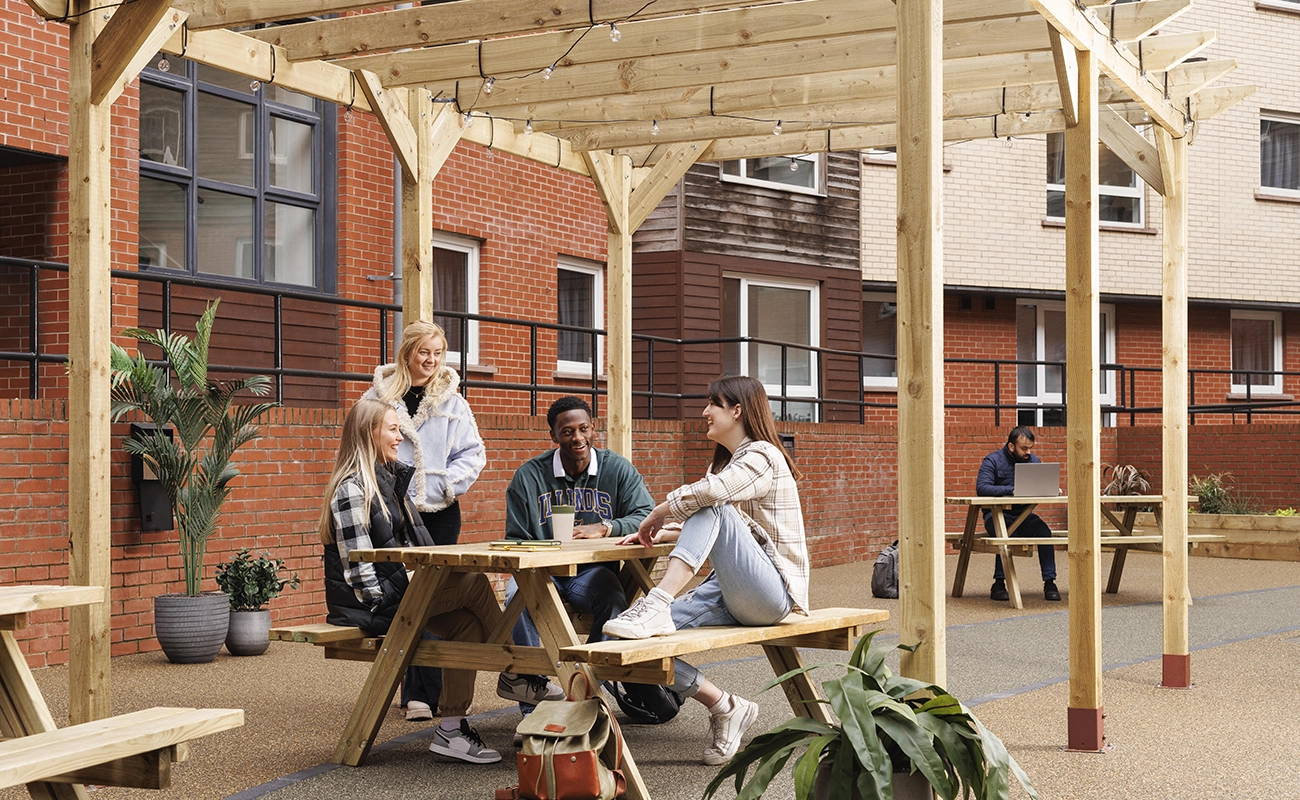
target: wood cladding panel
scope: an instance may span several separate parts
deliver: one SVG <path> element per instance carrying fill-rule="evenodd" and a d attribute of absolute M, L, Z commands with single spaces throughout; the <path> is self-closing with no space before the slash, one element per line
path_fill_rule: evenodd
<path fill-rule="evenodd" d="M 633 253 L 674 252 L 681 250 L 681 218 L 682 182 L 678 181 L 636 231 L 633 238 Z"/>
<path fill-rule="evenodd" d="M 219 291 L 198 287 L 173 285 L 170 311 L 172 331 L 193 335 L 194 325 L 210 300 L 220 296 L 221 302 L 210 346 L 209 363 L 248 369 L 247 373 L 213 372 L 214 379 L 228 379 L 243 374 L 259 374 L 274 368 L 275 327 L 273 298 L 241 292 L 235 287 Z M 281 306 L 282 366 L 286 369 L 332 372 L 339 369 L 338 326 L 336 306 L 286 298 Z M 283 405 L 300 407 L 333 406 L 338 403 L 338 382 L 332 379 L 285 376 L 283 380 Z M 139 285 L 139 327 L 152 330 L 162 326 L 161 285 L 143 280 Z"/>

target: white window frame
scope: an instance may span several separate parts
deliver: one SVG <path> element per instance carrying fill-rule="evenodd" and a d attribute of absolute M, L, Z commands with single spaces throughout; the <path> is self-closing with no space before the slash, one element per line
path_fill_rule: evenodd
<path fill-rule="evenodd" d="M 1138 173 L 1130 168 L 1134 175 L 1135 187 L 1122 187 L 1103 184 L 1098 183 L 1099 203 L 1102 196 L 1135 198 L 1139 201 L 1137 205 L 1138 213 L 1138 219 L 1133 222 L 1122 222 L 1107 220 L 1103 220 L 1099 223 L 1104 226 L 1140 229 L 1145 227 L 1146 204 L 1145 199 L 1146 184 Z M 1046 191 L 1065 193 L 1065 184 L 1046 183 Z M 1063 221 L 1065 217 L 1045 215 L 1048 220 Z M 1046 151 L 1046 137 L 1043 144 Z M 1098 148 L 1104 146 L 1099 141 Z M 1132 2 L 1136 0 L 1126 0 Z"/>
<path fill-rule="evenodd" d="M 740 175 L 732 175 L 727 173 L 723 164 L 719 164 L 719 173 L 723 182 L 743 184 L 763 187 L 787 192 L 821 196 L 826 194 L 826 179 L 824 154 L 819 152 L 777 157 L 808 164 L 814 169 L 815 187 L 805 187 L 755 178 L 748 175 L 748 162 L 757 159 L 734 159 L 740 166 Z"/>
<path fill-rule="evenodd" d="M 863 375 L 863 388 L 877 390 L 897 390 L 898 384 L 897 376 L 891 377 L 869 376 Z M 894 303 L 897 307 L 897 293 L 863 292 L 862 301 Z M 897 352 L 897 331 L 895 337 L 895 349 Z M 897 373 L 897 361 L 895 361 L 895 373 Z M 897 329 L 897 324 L 895 324 L 895 332 Z"/>
<path fill-rule="evenodd" d="M 472 314 L 479 314 L 479 241 L 447 233 L 435 231 L 433 238 L 433 247 L 465 254 L 467 275 L 466 312 Z M 467 365 L 478 365 L 480 356 L 479 343 L 479 322 L 471 319 L 468 324 L 468 344 Z M 447 350 L 446 364 L 457 370 L 461 359 L 460 352 Z"/>
<path fill-rule="evenodd" d="M 1115 308 L 1113 304 L 1101 303 L 1098 312 L 1104 316 L 1106 323 L 1102 331 L 1104 342 L 1103 351 L 1099 353 L 1098 375 L 1101 386 L 1099 401 L 1101 405 L 1114 405 L 1117 374 L 1112 370 L 1101 371 L 1100 364 L 1114 363 L 1116 348 L 1116 331 Z M 1065 302 L 1027 298 L 1017 299 L 1017 306 L 1032 305 L 1036 307 L 1036 325 L 1035 360 L 1042 361 L 1045 353 L 1045 338 L 1044 315 L 1047 310 L 1065 313 Z M 1047 369 L 1045 363 L 1036 366 L 1038 395 L 1020 395 L 1017 379 L 1017 404 L 1063 405 L 1063 392 L 1049 392 L 1045 390 Z M 1035 427 L 1043 424 L 1042 408 L 1035 410 Z M 1103 415 L 1103 425 L 1114 425 L 1113 414 Z M 1062 384 L 1065 384 L 1065 375 L 1061 374 Z"/>
<path fill-rule="evenodd" d="M 1263 182 L 1262 143 L 1261 144 L 1259 178 L 1259 190 L 1260 194 L 1291 198 L 1300 198 L 1300 189 L 1290 189 L 1279 187 L 1265 186 Z M 1260 117 L 1262 121 L 1277 122 L 1300 127 L 1300 115 L 1273 111 L 1261 111 Z M 1300 8 L 1300 0 L 1295 4 Z"/>
<path fill-rule="evenodd" d="M 593 275 L 593 328 L 604 329 L 604 269 L 602 265 L 565 256 L 560 256 L 557 263 L 557 270 L 566 270 Z M 604 336 L 598 336 L 596 350 L 593 355 L 594 363 L 559 360 L 557 355 L 556 372 L 577 377 L 591 377 L 593 368 L 600 370 L 600 366 L 604 364 L 603 356 Z"/>
<path fill-rule="evenodd" d="M 722 278 L 738 280 L 740 284 L 738 316 L 739 337 L 750 337 L 748 311 L 748 294 L 750 286 L 757 286 L 809 292 L 809 347 L 820 347 L 820 314 L 819 283 L 814 281 L 802 281 L 739 273 L 724 273 Z M 808 386 L 790 384 L 786 385 L 787 397 L 816 399 L 818 382 L 818 361 L 815 354 L 809 351 L 810 373 Z M 742 341 L 739 345 L 739 366 L 741 374 L 748 375 L 749 361 L 748 357 L 749 343 Z M 764 384 L 765 391 L 772 397 L 781 395 L 781 384 Z M 820 422 L 820 407 L 813 401 L 813 422 Z M 773 399 L 774 412 L 780 405 L 780 400 Z"/>
<path fill-rule="evenodd" d="M 1230 313 L 1230 320 L 1245 319 L 1267 320 L 1273 322 L 1273 351 L 1274 371 L 1282 370 L 1283 354 L 1282 317 L 1281 312 L 1256 310 L 1232 309 Z M 1272 376 L 1272 384 L 1250 385 L 1250 396 L 1281 394 L 1283 390 L 1283 376 L 1279 374 Z M 1235 372 L 1230 377 L 1230 392 L 1234 394 L 1247 394 L 1247 384 L 1233 383 Z M 1230 367 L 1235 370 L 1237 365 L 1231 363 L 1232 346 L 1230 325 L 1229 349 L 1230 359 Z"/>

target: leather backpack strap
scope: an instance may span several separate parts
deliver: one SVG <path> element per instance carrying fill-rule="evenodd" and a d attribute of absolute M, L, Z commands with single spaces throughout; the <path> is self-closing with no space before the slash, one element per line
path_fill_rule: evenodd
<path fill-rule="evenodd" d="M 592 698 L 592 685 L 586 674 L 581 670 L 576 670 L 569 678 L 566 696 L 567 700 L 572 701 L 586 700 Z M 582 677 L 585 687 L 584 694 L 580 697 L 576 697 L 574 693 L 574 682 L 577 677 Z"/>

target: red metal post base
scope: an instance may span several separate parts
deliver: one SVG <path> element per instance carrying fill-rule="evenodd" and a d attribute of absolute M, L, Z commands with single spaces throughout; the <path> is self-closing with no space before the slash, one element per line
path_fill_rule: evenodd
<path fill-rule="evenodd" d="M 1162 679 L 1161 686 L 1168 688 L 1191 688 L 1190 665 L 1190 654 L 1180 655 L 1163 654 L 1163 660 Z"/>
<path fill-rule="evenodd" d="M 1068 740 L 1067 749 L 1073 751 L 1101 752 L 1104 745 L 1104 715 L 1103 708 L 1078 708 L 1068 707 Z"/>

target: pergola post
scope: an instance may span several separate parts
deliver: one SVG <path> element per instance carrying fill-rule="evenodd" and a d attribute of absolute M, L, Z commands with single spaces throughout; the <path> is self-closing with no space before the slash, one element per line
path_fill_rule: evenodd
<path fill-rule="evenodd" d="M 1067 428 L 1070 699 L 1068 710 L 1068 749 L 1099 752 L 1104 741 L 1101 685 L 1100 590 L 1100 395 L 1098 379 L 1099 340 L 1098 185 L 1098 68 L 1096 55 L 1087 50 L 1077 50 L 1078 105 L 1077 124 L 1065 130 L 1066 306 L 1067 347 L 1066 386 L 1068 395 Z"/>
<path fill-rule="evenodd" d="M 943 143 L 942 0 L 899 0 L 897 10 L 898 87 L 897 186 L 898 408 L 899 429 L 898 506 L 901 614 L 900 642 L 918 647 L 900 657 L 903 675 L 941 685 L 946 682 L 946 628 L 944 586 L 944 507 L 943 348 L 942 149 Z"/>
<path fill-rule="evenodd" d="M 402 192 L 403 317 L 407 324 L 416 320 L 433 321 L 433 229 L 432 182 L 463 134 L 459 117 L 448 104 L 438 105 L 436 114 L 425 90 L 411 90 L 407 99 L 409 122 L 414 131 L 416 170 L 402 169 Z"/>
<path fill-rule="evenodd" d="M 1167 130 L 1156 126 L 1156 137 L 1162 170 L 1166 173 L 1163 207 L 1162 343 L 1163 357 L 1162 468 L 1163 592 L 1163 687 L 1188 688 L 1191 684 L 1188 626 L 1189 620 L 1188 558 L 1187 421 L 1188 404 L 1187 373 L 1188 296 L 1187 283 L 1187 138 L 1173 138 Z"/>
<path fill-rule="evenodd" d="M 68 491 L 69 583 L 80 585 L 111 587 L 110 464 L 111 436 L 110 420 L 111 263 L 111 99 L 98 104 L 92 102 L 92 59 L 87 57 L 104 22 L 101 13 L 85 13 L 69 18 L 69 308 Z M 105 602 L 71 608 L 69 642 L 69 714 L 72 725 L 109 716 L 111 603 Z M 83 13 L 92 4 L 84 1 L 77 3 Z"/>
<path fill-rule="evenodd" d="M 628 458 L 632 456 L 631 405 L 631 255 L 632 233 L 629 215 L 629 205 L 632 182 L 632 164 L 630 158 L 593 151 L 584 153 L 590 173 L 601 197 L 608 219 L 607 267 L 605 276 L 607 301 L 607 396 L 603 415 L 606 419 L 607 448 Z M 600 365 L 595 362 L 593 352 L 593 370 L 599 370 Z"/>

